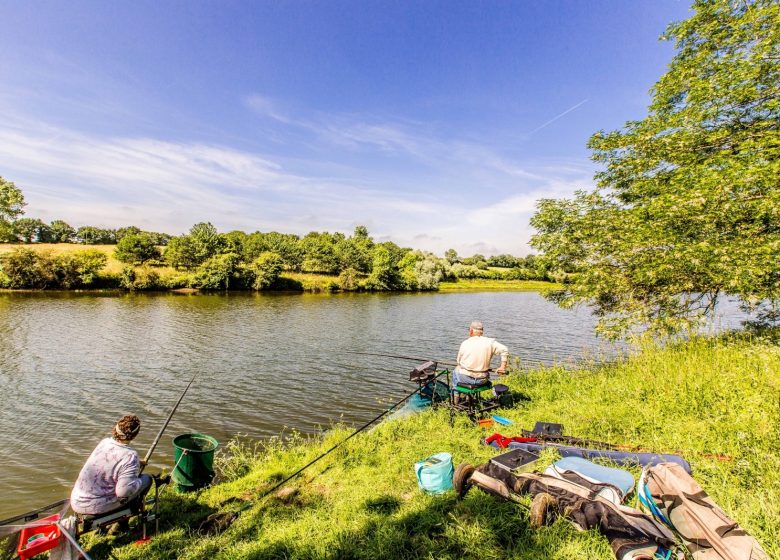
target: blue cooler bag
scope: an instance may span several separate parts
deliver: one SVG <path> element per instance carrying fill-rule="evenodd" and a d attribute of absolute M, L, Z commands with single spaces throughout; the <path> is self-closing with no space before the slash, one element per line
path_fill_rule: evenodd
<path fill-rule="evenodd" d="M 451 455 L 445 451 L 431 456 L 422 461 L 415 463 L 415 470 L 418 481 L 418 485 L 423 491 L 433 494 L 440 494 L 453 488 L 452 481 L 454 473 L 454 469 Z"/>

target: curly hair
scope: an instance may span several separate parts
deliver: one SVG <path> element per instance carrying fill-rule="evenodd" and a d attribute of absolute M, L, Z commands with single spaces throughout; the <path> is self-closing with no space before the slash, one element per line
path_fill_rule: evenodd
<path fill-rule="evenodd" d="M 136 415 L 125 415 L 117 422 L 113 429 L 113 433 L 112 434 L 115 439 L 126 441 L 130 441 L 136 437 L 140 429 L 141 421 Z"/>

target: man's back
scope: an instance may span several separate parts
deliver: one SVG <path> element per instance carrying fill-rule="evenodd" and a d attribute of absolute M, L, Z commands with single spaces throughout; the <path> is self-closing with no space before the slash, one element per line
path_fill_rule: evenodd
<path fill-rule="evenodd" d="M 490 367 L 492 357 L 497 353 L 501 354 L 507 352 L 506 347 L 500 344 L 494 339 L 482 336 L 471 336 L 461 344 L 458 354 L 457 361 L 459 367 L 474 373 L 486 372 Z"/>

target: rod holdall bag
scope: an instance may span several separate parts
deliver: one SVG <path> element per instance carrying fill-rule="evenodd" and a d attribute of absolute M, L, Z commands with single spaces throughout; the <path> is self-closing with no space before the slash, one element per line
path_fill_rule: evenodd
<path fill-rule="evenodd" d="M 696 560 L 768 560 L 768 556 L 756 540 L 749 535 L 716 504 L 701 487 L 680 465 L 673 463 L 663 463 L 644 469 L 637 486 L 637 492 L 642 506 L 677 533 L 682 539 L 691 556 Z"/>
<path fill-rule="evenodd" d="M 586 487 L 593 491 L 598 495 L 616 504 L 621 504 L 634 487 L 634 478 L 629 472 L 624 470 L 600 465 L 579 457 L 565 457 L 552 464 L 544 471 L 545 475 L 568 480 Z"/>
<path fill-rule="evenodd" d="M 415 463 L 415 471 L 417 478 L 419 488 L 428 493 L 433 494 L 441 494 L 453 488 L 453 482 L 454 469 L 451 455 L 445 451 L 431 456 L 419 462 Z"/>

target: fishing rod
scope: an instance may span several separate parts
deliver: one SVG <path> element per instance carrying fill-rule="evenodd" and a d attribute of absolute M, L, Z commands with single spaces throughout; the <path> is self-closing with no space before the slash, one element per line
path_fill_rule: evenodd
<path fill-rule="evenodd" d="M 450 371 L 444 370 L 431 379 L 429 383 L 421 386 L 385 410 L 380 414 L 356 430 L 348 436 L 275 485 L 261 494 L 255 501 L 247 503 L 234 511 L 221 514 L 213 514 L 208 517 L 201 526 L 201 530 L 206 525 L 226 526 L 233 522 L 242 512 L 247 510 L 313 465 L 349 440 L 365 430 L 370 426 L 418 393 L 426 386 L 435 381 L 443 375 L 449 375 Z"/>
<path fill-rule="evenodd" d="M 169 423 L 187 392 L 198 374 L 194 375 L 185 388 L 174 405 L 165 422 L 159 431 L 149 450 L 146 454 L 141 464 L 139 474 L 143 471 L 149 459 L 154 451 Z"/>
<path fill-rule="evenodd" d="M 347 350 L 346 353 L 381 357 L 385 357 L 409 360 L 421 362 L 433 361 L 443 365 L 455 367 L 458 363 L 445 360 L 440 360 L 432 358 L 428 358 L 420 357 L 397 355 L 381 353 L 377 353 L 354 351 Z"/>

